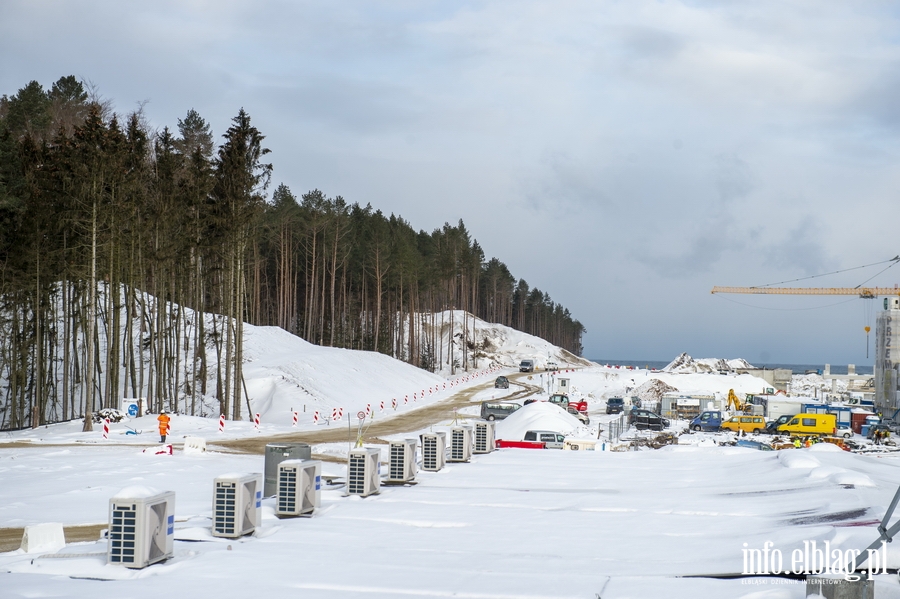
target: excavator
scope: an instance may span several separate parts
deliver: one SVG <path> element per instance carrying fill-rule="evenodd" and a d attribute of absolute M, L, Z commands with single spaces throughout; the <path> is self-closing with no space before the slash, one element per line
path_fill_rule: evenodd
<path fill-rule="evenodd" d="M 737 413 L 749 413 L 752 408 L 752 404 L 745 403 L 740 400 L 733 389 L 730 389 L 728 394 L 727 403 L 727 408 Z"/>

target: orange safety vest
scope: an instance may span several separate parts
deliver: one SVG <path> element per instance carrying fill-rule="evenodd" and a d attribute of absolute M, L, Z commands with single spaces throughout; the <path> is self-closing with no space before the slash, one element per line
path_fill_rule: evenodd
<path fill-rule="evenodd" d="M 167 433 L 169 428 L 169 423 L 170 419 L 168 415 L 164 414 L 160 414 L 158 417 L 160 434 L 163 435 Z"/>

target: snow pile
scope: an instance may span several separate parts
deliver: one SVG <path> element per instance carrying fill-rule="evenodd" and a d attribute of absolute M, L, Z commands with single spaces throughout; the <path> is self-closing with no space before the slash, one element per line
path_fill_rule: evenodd
<path fill-rule="evenodd" d="M 498 422 L 496 426 L 496 435 L 497 439 L 514 440 L 522 440 L 527 431 L 534 430 L 554 431 L 565 435 L 569 435 L 581 428 L 581 423 L 573 416 L 555 405 L 545 402 L 534 402 L 521 408 L 505 419 Z"/>
<path fill-rule="evenodd" d="M 821 397 L 826 393 L 832 391 L 832 380 L 826 380 L 822 375 L 815 374 L 792 375 L 790 390 L 793 393 L 807 395 L 811 396 L 815 395 Z M 848 386 L 846 380 L 835 380 L 835 386 L 834 390 L 839 393 L 847 391 Z"/>
<path fill-rule="evenodd" d="M 750 369 L 755 368 L 750 363 L 741 358 L 727 360 L 720 358 L 707 358 L 695 359 L 686 353 L 682 353 L 666 366 L 662 372 L 677 373 L 732 373 L 739 369 Z"/>

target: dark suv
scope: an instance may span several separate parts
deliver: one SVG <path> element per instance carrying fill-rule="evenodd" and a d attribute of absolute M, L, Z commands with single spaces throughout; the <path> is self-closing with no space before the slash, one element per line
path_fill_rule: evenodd
<path fill-rule="evenodd" d="M 631 425 L 640 430 L 650 429 L 651 430 L 661 431 L 669 426 L 669 421 L 655 413 L 644 409 L 632 409 L 629 413 L 628 420 Z"/>
<path fill-rule="evenodd" d="M 624 411 L 624 399 L 619 397 L 614 397 L 608 399 L 606 403 L 606 413 L 611 414 L 620 413 Z"/>
<path fill-rule="evenodd" d="M 509 389 L 509 382 L 506 376 L 499 376 L 495 381 L 495 388 L 502 389 Z"/>

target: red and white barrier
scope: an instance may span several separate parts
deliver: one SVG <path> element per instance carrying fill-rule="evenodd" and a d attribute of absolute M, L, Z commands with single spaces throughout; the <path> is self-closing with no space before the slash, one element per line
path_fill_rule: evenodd
<path fill-rule="evenodd" d="M 108 439 L 109 431 L 109 425 L 110 421 L 107 417 L 104 421 L 102 431 L 102 437 L 104 440 Z"/>
<path fill-rule="evenodd" d="M 292 423 L 292 427 L 296 427 L 298 422 L 298 417 L 299 415 L 297 411 L 293 411 Z"/>
<path fill-rule="evenodd" d="M 259 432 L 260 420 L 260 414 L 256 413 L 254 417 L 254 426 L 257 432 Z"/>
<path fill-rule="evenodd" d="M 396 398 L 392 398 L 392 407 L 395 411 L 397 409 L 398 403 Z"/>
<path fill-rule="evenodd" d="M 313 423 L 318 426 L 320 418 L 319 413 L 318 411 L 315 411 L 313 415 Z"/>
<path fill-rule="evenodd" d="M 365 412 L 366 416 L 370 416 L 372 412 L 371 405 L 370 403 L 367 403 Z"/>
<path fill-rule="evenodd" d="M 404 405 L 407 405 L 408 403 L 408 396 L 404 396 Z"/>
<path fill-rule="evenodd" d="M 338 412 L 337 408 L 333 408 L 332 415 L 332 421 L 334 421 L 338 420 Z"/>
<path fill-rule="evenodd" d="M 383 413 L 385 408 L 385 404 L 383 400 L 380 403 L 380 412 L 382 412 Z"/>
<path fill-rule="evenodd" d="M 222 414 L 219 419 L 219 425 L 218 430 L 219 434 L 224 432 L 225 424 L 225 416 L 226 415 Z"/>

